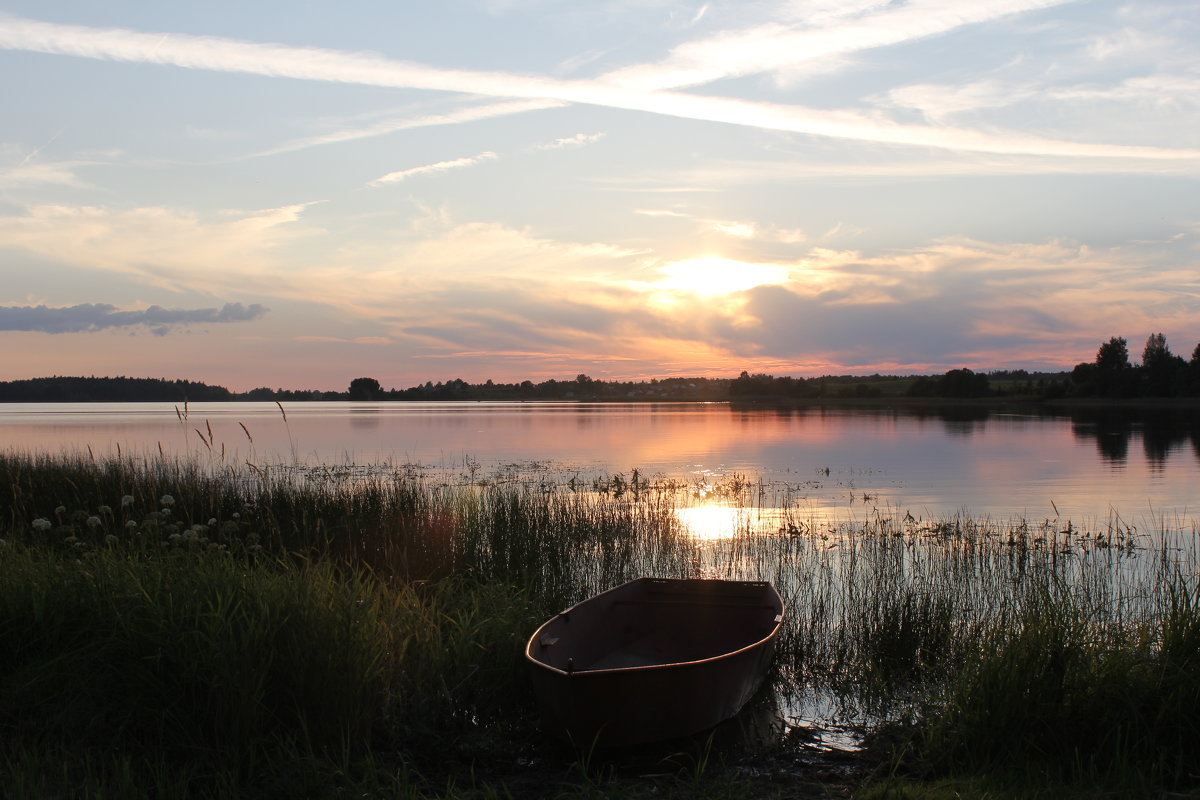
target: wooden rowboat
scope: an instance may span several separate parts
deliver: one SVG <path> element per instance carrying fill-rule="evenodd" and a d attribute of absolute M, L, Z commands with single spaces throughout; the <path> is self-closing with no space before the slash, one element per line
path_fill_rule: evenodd
<path fill-rule="evenodd" d="M 548 732 L 566 737 L 578 747 L 631 745 L 700 733 L 737 714 L 759 687 L 770 663 L 784 611 L 779 593 L 767 582 L 641 578 L 614 588 L 582 602 L 547 621 L 531 637 L 525 649 L 543 722 Z"/>

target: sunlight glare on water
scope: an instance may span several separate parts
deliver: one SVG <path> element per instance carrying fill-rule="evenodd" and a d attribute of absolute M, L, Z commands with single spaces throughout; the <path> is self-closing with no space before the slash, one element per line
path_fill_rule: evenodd
<path fill-rule="evenodd" d="M 723 540 L 734 539 L 743 524 L 744 515 L 739 508 L 727 505 L 716 505 L 710 504 L 675 509 L 674 513 L 686 532 L 695 539 L 700 541 Z"/>

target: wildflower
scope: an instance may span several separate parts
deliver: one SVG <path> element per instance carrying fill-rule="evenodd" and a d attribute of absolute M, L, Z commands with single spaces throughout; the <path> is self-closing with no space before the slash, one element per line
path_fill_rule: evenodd
<path fill-rule="evenodd" d="M 55 508 L 54 515 L 61 515 L 66 512 L 66 508 L 64 505 L 60 505 Z"/>
<path fill-rule="evenodd" d="M 134 501 L 134 497 L 131 495 L 123 495 L 121 499 L 121 507 L 124 508 L 132 505 Z"/>
<path fill-rule="evenodd" d="M 209 527 L 213 527 L 217 525 L 217 519 L 215 518 L 210 518 L 207 524 Z"/>
<path fill-rule="evenodd" d="M 89 516 L 86 521 L 87 525 L 92 528 L 98 527 L 102 525 L 102 520 L 97 516 Z"/>
<path fill-rule="evenodd" d="M 160 499 L 160 504 L 164 506 L 170 506 L 175 503 L 175 499 L 172 495 L 168 494 L 164 494 Z"/>
<path fill-rule="evenodd" d="M 46 531 L 51 530 L 52 524 L 47 518 L 36 518 L 31 523 L 34 530 L 39 531 Z"/>
<path fill-rule="evenodd" d="M 107 505 L 100 505 L 97 510 L 99 514 L 104 515 L 112 515 L 112 508 Z"/>
<path fill-rule="evenodd" d="M 130 530 L 135 530 L 138 526 L 137 521 L 133 520 L 129 520 L 125 523 L 125 527 Z"/>
<path fill-rule="evenodd" d="M 160 513 L 161 516 L 165 517 L 169 516 L 171 512 L 171 508 L 163 508 Z"/>
<path fill-rule="evenodd" d="M 64 541 L 65 544 L 72 545 L 79 543 L 78 538 L 72 535 L 65 538 Z"/>
<path fill-rule="evenodd" d="M 118 538 L 114 534 L 110 534 L 105 537 L 105 542 L 110 546 L 114 545 L 118 542 Z"/>
<path fill-rule="evenodd" d="M 238 512 L 234 512 L 231 516 L 235 519 L 240 519 L 240 513 Z"/>

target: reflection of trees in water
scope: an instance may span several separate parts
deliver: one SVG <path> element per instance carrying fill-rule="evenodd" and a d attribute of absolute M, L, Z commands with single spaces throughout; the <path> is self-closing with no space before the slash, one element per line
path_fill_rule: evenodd
<path fill-rule="evenodd" d="M 1144 453 L 1152 471 L 1162 471 L 1172 451 L 1190 442 L 1195 453 L 1200 459 L 1200 413 L 1192 409 L 1111 409 L 1076 410 L 1072 413 L 1073 433 L 1080 439 L 1094 438 L 1101 457 L 1110 462 L 1121 464 L 1127 460 L 1131 439 L 1140 434 Z"/>
<path fill-rule="evenodd" d="M 919 412 L 915 415 L 923 419 L 935 419 L 941 422 L 948 435 L 958 438 L 966 438 L 983 431 L 987 424 L 991 414 L 991 410 L 985 407 L 971 406 L 946 406 L 926 411 Z"/>
<path fill-rule="evenodd" d="M 1183 446 L 1194 434 L 1194 427 L 1186 426 L 1174 427 L 1169 419 L 1161 415 L 1148 415 L 1144 422 L 1142 432 L 1144 452 L 1152 470 L 1158 472 L 1164 469 L 1167 458 L 1172 450 Z"/>
<path fill-rule="evenodd" d="M 1152 471 L 1163 471 L 1172 452 L 1189 444 L 1200 461 L 1200 408 L 1145 408 L 1103 407 L 1048 411 L 1023 408 L 1022 414 L 1042 416 L 1046 419 L 1070 419 L 1074 436 L 1081 440 L 1093 439 L 1102 460 L 1119 467 L 1128 460 L 1132 439 L 1140 437 L 1144 454 Z M 949 405 L 890 409 L 849 409 L 838 406 L 803 407 L 783 406 L 770 409 L 779 418 L 855 414 L 876 417 L 886 414 L 895 418 L 904 417 L 940 424 L 951 437 L 964 438 L 983 432 L 998 410 L 984 405 Z M 744 422 L 750 424 L 762 421 L 761 407 L 731 404 L 731 410 Z"/>
<path fill-rule="evenodd" d="M 1075 436 L 1080 439 L 1094 439 L 1100 455 L 1106 461 L 1122 465 L 1127 459 L 1134 423 L 1133 419 L 1123 414 L 1114 414 L 1107 411 L 1097 413 L 1089 411 L 1072 414 L 1072 429 Z"/>
<path fill-rule="evenodd" d="M 375 407 L 355 407 L 350 409 L 350 416 L 349 420 L 351 428 L 356 429 L 373 429 L 379 427 L 380 423 L 380 410 Z"/>

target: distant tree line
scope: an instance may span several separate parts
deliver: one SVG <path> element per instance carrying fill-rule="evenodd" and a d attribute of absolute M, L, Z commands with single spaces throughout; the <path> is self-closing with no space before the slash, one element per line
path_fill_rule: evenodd
<path fill-rule="evenodd" d="M 354 378 L 346 391 L 269 389 L 265 386 L 240 393 L 195 381 L 118 377 L 53 377 L 0 382 L 0 402 L 257 401 L 433 401 L 464 400 L 685 401 L 827 399 L 833 400 L 903 395 L 920 398 L 977 398 L 1016 396 L 1046 399 L 1079 398 L 1200 397 L 1200 343 L 1194 348 L 1189 361 L 1171 353 L 1163 333 L 1156 333 L 1147 338 L 1139 365 L 1131 365 L 1126 338 L 1114 337 L 1100 345 L 1095 360 L 1061 373 L 1032 373 L 1022 370 L 975 372 L 966 368 L 952 369 L 941 375 L 913 376 L 879 375 L 849 375 L 806 378 L 743 372 L 736 378 L 673 378 L 636 381 L 602 381 L 581 373 L 571 380 L 470 383 L 459 378 L 400 389 L 386 389 L 373 377 Z"/>
<path fill-rule="evenodd" d="M 813 399 L 823 398 L 840 399 L 881 397 L 885 394 L 884 389 L 885 384 L 900 382 L 907 379 L 900 376 L 875 374 L 853 376 L 849 375 L 802 378 L 786 376 L 776 376 L 760 373 L 752 374 L 745 371 L 729 383 L 730 399 L 798 398 Z"/>
<path fill-rule="evenodd" d="M 673 378 L 644 381 L 606 381 L 595 379 L 581 373 L 572 380 L 551 379 L 537 383 L 527 380 L 516 383 L 495 383 L 490 379 L 480 384 L 472 384 L 457 378 L 444 383 L 431 381 L 405 389 L 384 390 L 374 378 L 357 378 L 351 382 L 347 396 L 352 400 L 438 401 L 451 400 L 584 400 L 597 401 L 638 400 L 722 400 L 728 398 L 730 381 L 726 379 L 698 378 Z"/>
<path fill-rule="evenodd" d="M 235 395 L 226 388 L 193 381 L 121 377 L 50 377 L 0 382 L 0 402 L 143 402 L 224 401 L 235 399 Z"/>
<path fill-rule="evenodd" d="M 314 390 L 292 390 L 260 388 L 238 393 L 221 386 L 181 379 L 114 377 L 76 377 L 57 376 L 0 382 L 0 402 L 163 402 L 260 401 L 287 400 L 292 401 L 346 399 L 346 393 Z"/>

